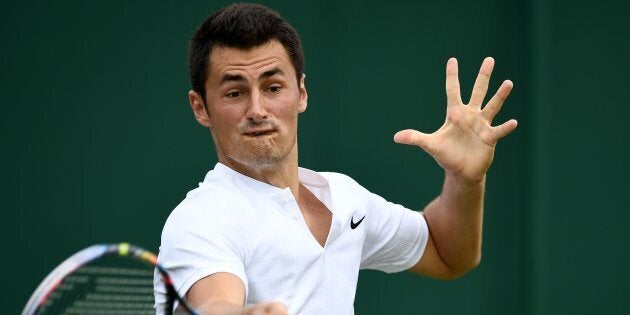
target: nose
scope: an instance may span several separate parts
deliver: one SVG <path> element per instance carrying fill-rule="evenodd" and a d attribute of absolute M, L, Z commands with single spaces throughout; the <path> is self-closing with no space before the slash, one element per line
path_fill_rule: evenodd
<path fill-rule="evenodd" d="M 251 95 L 250 105 L 247 110 L 247 119 L 253 122 L 258 123 L 263 121 L 268 118 L 268 114 L 265 107 L 265 103 L 260 92 L 252 92 Z"/>

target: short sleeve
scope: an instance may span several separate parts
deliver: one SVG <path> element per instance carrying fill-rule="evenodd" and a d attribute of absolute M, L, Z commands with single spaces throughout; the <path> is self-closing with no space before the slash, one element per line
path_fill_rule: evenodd
<path fill-rule="evenodd" d="M 240 278 L 244 285 L 247 294 L 247 279 L 244 266 L 248 255 L 247 242 L 245 232 L 238 222 L 238 202 L 232 202 L 224 195 L 215 199 L 211 197 L 217 193 L 213 192 L 202 197 L 207 200 L 191 202 L 187 199 L 174 210 L 164 226 L 158 259 L 169 273 L 179 294 L 183 297 L 194 283 L 203 278 L 218 272 L 225 272 L 233 274 Z M 166 302 L 166 293 L 160 284 L 161 278 L 155 276 L 155 287 L 156 309 L 160 309 L 160 305 Z M 207 207 L 199 206 L 207 203 Z"/>
<path fill-rule="evenodd" d="M 420 260 L 428 242 L 429 233 L 427 224 L 421 213 L 387 201 L 383 198 L 366 190 L 362 186 L 361 191 L 367 201 L 366 215 L 371 219 L 365 221 L 369 224 L 363 250 L 360 269 L 373 269 L 390 273 L 402 271 L 411 268 Z"/>

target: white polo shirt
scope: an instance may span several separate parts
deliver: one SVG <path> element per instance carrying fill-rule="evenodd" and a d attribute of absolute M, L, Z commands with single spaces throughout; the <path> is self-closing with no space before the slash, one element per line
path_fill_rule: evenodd
<path fill-rule="evenodd" d="M 159 256 L 159 260 L 170 273 L 179 293 L 183 296 L 197 280 L 218 272 L 232 273 L 242 280 L 246 289 L 246 301 L 247 305 L 270 300 L 281 301 L 287 305 L 290 314 L 352 314 L 359 269 L 375 269 L 387 272 L 396 272 L 406 270 L 418 262 L 424 251 L 429 235 L 425 220 L 420 213 L 389 202 L 365 189 L 349 177 L 338 173 L 318 172 L 299 168 L 299 181 L 332 211 L 332 224 L 324 248 L 320 245 L 311 233 L 289 188 L 281 189 L 245 176 L 219 163 L 197 188 L 189 192 L 184 201 L 177 206 L 168 218 L 163 230 Z M 156 307 L 165 302 L 165 293 L 160 285 L 161 279 L 156 277 Z"/>

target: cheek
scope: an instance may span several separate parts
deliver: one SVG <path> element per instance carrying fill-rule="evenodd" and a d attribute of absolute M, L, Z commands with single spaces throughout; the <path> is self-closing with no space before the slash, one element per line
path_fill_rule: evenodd
<path fill-rule="evenodd" d="M 228 126 L 234 125 L 238 125 L 238 122 L 242 114 L 240 110 L 237 106 L 217 106 L 209 110 L 210 118 L 211 122 L 216 126 L 220 126 L 225 129 Z"/>
<path fill-rule="evenodd" d="M 222 112 L 220 113 L 213 113 L 210 118 L 211 125 L 211 129 L 215 136 L 222 139 L 235 138 L 239 133 L 239 119 L 227 113 Z"/>
<path fill-rule="evenodd" d="M 274 113 L 275 119 L 280 125 L 284 126 L 284 129 L 288 129 L 291 130 L 296 128 L 297 124 L 298 112 L 293 108 L 284 108 Z"/>
<path fill-rule="evenodd" d="M 284 119 L 293 119 L 297 117 L 300 111 L 299 104 L 299 98 L 291 96 L 284 99 L 280 102 L 277 102 L 277 106 L 273 106 L 273 111 L 275 116 L 279 118 L 281 117 Z"/>

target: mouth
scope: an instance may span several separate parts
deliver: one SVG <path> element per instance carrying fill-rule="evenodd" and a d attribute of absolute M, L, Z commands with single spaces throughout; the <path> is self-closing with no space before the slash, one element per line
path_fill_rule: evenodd
<path fill-rule="evenodd" d="M 273 129 L 268 129 L 264 130 L 255 130 L 249 131 L 244 133 L 244 135 L 251 137 L 259 137 L 273 134 L 276 131 Z"/>

